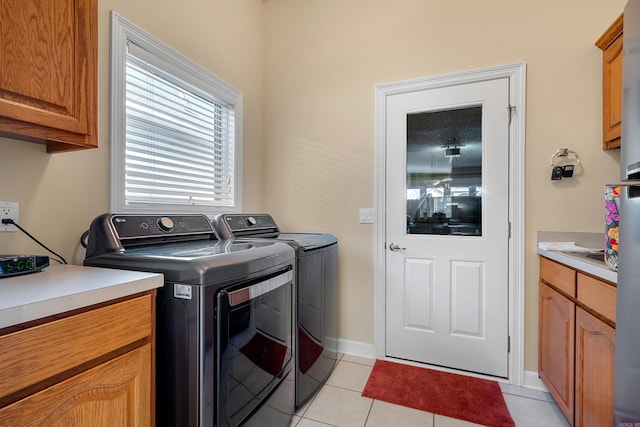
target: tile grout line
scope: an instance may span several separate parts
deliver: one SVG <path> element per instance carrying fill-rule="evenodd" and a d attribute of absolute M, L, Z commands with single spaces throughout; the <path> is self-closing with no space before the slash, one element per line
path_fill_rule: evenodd
<path fill-rule="evenodd" d="M 551 400 L 549 400 L 545 398 L 541 398 L 514 393 L 504 392 L 501 393 L 504 395 L 514 396 L 520 398 L 534 400 L 551 404 L 554 404 L 555 402 Z"/>
<path fill-rule="evenodd" d="M 373 399 L 371 399 L 371 403 L 364 422 L 363 427 L 367 427 L 366 426 L 367 423 L 372 410 L 373 404 L 375 400 Z"/>

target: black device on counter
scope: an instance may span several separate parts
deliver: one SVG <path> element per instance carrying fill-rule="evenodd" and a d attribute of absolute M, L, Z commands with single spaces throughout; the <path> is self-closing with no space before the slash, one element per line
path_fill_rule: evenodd
<path fill-rule="evenodd" d="M 49 266 L 49 256 L 21 255 L 0 255 L 0 278 L 9 277 L 38 272 Z"/>

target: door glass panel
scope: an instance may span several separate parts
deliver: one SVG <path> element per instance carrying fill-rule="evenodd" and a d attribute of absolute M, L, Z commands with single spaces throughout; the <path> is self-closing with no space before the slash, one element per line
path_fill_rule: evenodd
<path fill-rule="evenodd" d="M 449 110 L 414 113 L 407 115 L 407 173 L 406 192 L 407 234 L 482 236 L 482 105 Z"/>

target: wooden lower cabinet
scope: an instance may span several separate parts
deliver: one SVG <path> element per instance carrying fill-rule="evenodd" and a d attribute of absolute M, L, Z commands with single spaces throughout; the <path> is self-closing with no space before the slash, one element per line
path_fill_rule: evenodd
<path fill-rule="evenodd" d="M 573 426 L 601 427 L 613 425 L 613 404 L 615 348 L 616 289 L 615 285 L 548 259 L 540 257 L 539 307 L 539 375 L 569 422 Z"/>
<path fill-rule="evenodd" d="M 576 351 L 575 358 L 576 362 L 575 377 L 575 426 L 596 427 L 612 425 L 613 416 L 614 365 L 615 343 L 615 329 L 579 307 L 576 310 Z"/>
<path fill-rule="evenodd" d="M 154 362 L 155 290 L 146 293 L 44 320 L 35 324 L 23 325 L 0 331 L 0 426 L 9 427 L 42 426 L 87 427 L 145 427 L 154 425 Z"/>
<path fill-rule="evenodd" d="M 544 283 L 540 282 L 539 317 L 539 374 L 569 422 L 573 424 L 574 404 L 574 361 L 575 305 L 567 298 Z"/>
<path fill-rule="evenodd" d="M 142 347 L 39 392 L 4 408 L 0 409 L 0 425 L 7 426 L 91 426 L 98 427 L 151 426 L 150 414 L 150 347 L 148 344 Z"/>

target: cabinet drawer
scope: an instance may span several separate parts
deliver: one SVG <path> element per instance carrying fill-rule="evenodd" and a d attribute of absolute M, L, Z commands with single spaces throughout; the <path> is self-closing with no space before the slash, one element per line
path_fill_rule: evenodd
<path fill-rule="evenodd" d="M 150 294 L 141 296 L 55 320 L 26 329 L 0 336 L 0 397 L 7 395 L 69 370 L 132 343 L 151 336 L 152 332 L 152 299 Z"/>
<path fill-rule="evenodd" d="M 616 287 L 612 285 L 578 272 L 577 284 L 577 300 L 614 323 L 616 319 Z"/>
<path fill-rule="evenodd" d="M 576 297 L 576 274 L 575 270 L 543 257 L 540 257 L 540 278 L 547 283 L 552 285 L 558 289 L 572 297 Z"/>

